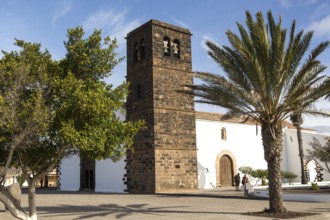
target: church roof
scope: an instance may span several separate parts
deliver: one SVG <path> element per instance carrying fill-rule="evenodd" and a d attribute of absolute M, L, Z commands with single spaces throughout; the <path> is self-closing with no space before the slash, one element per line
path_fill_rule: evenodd
<path fill-rule="evenodd" d="M 251 124 L 255 125 L 256 123 L 256 121 L 250 118 L 248 120 L 247 118 L 243 116 L 237 117 L 230 117 L 230 118 L 224 114 L 207 112 L 202 112 L 196 111 L 195 116 L 198 121 L 198 119 L 203 120 L 218 121 L 232 123 L 247 124 Z M 290 123 L 286 121 L 283 122 L 283 127 L 286 127 L 291 129 L 295 129 L 295 127 Z M 310 129 L 302 128 L 305 130 L 312 130 Z"/>
<path fill-rule="evenodd" d="M 153 25 L 163 27 L 170 29 L 186 34 L 192 35 L 189 29 L 177 26 L 164 22 L 159 21 L 159 20 L 152 19 L 150 20 L 139 27 L 135 29 L 128 33 L 126 38 L 135 33 L 144 29 L 149 26 Z"/>

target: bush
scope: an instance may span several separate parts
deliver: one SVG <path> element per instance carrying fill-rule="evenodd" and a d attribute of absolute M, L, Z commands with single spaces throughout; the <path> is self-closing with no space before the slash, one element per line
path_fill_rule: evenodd
<path fill-rule="evenodd" d="M 261 185 L 264 186 L 268 185 L 268 184 L 266 180 L 267 179 L 262 179 L 262 181 Z"/>
<path fill-rule="evenodd" d="M 241 166 L 238 170 L 242 173 L 247 175 L 251 175 L 253 172 L 253 168 L 249 166 Z"/>
<path fill-rule="evenodd" d="M 294 179 L 298 177 L 296 174 L 286 171 L 282 171 L 281 173 L 283 181 L 283 182 L 287 182 L 283 180 L 286 180 L 291 184 L 292 184 Z"/>
<path fill-rule="evenodd" d="M 261 185 L 269 185 L 267 184 L 268 174 L 268 170 L 264 169 L 253 169 L 252 167 L 248 166 L 241 166 L 238 170 L 242 173 L 251 176 L 256 180 L 256 185 L 261 179 Z M 294 179 L 298 177 L 297 175 L 291 172 L 285 171 L 281 171 L 282 179 L 283 183 L 288 182 L 291 184 L 292 184 Z"/>
<path fill-rule="evenodd" d="M 268 170 L 260 169 L 256 169 L 255 171 L 254 169 L 251 175 L 252 177 L 256 178 L 256 186 L 261 179 L 261 185 L 267 185 L 266 182 L 266 180 L 268 176 Z"/>
<path fill-rule="evenodd" d="M 23 184 L 24 184 L 25 180 L 25 178 L 23 174 L 19 174 L 21 175 L 18 175 L 17 174 L 16 179 L 19 184 L 21 188 Z"/>
<path fill-rule="evenodd" d="M 317 183 L 311 183 L 311 188 L 309 189 L 314 190 L 320 190 L 320 188 Z"/>

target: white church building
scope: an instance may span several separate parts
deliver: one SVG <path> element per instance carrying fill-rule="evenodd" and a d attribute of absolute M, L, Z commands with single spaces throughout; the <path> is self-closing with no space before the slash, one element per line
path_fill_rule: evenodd
<path fill-rule="evenodd" d="M 261 128 L 253 123 L 243 122 L 239 120 L 225 121 L 221 120 L 222 115 L 213 113 L 196 112 L 196 133 L 197 149 L 198 171 L 198 189 L 210 189 L 220 187 L 221 180 L 217 178 L 221 168 L 220 163 L 225 163 L 228 156 L 229 165 L 234 172 L 230 173 L 237 173 L 240 166 L 249 166 L 255 169 L 267 169 L 267 165 L 264 159 L 261 135 Z M 123 158 L 120 162 L 115 163 L 110 160 L 96 161 L 95 168 L 95 192 L 113 192 L 120 193 L 125 192 L 126 188 L 123 179 L 125 172 L 125 161 Z M 283 142 L 284 146 L 283 151 L 282 170 L 291 172 L 299 176 L 293 182 L 300 182 L 300 164 L 297 135 L 295 128 L 289 124 L 283 128 Z M 63 160 L 61 164 L 60 185 L 60 190 L 79 191 L 80 187 L 80 160 L 79 156 L 73 156 Z M 315 130 L 303 129 L 302 133 L 304 149 L 311 149 L 310 143 L 313 138 L 317 138 L 321 143 L 325 143 L 324 138 L 327 136 L 317 134 Z M 314 161 L 305 161 L 306 167 L 309 173 L 309 181 L 314 183 L 316 176 L 316 167 Z M 325 181 L 330 181 L 330 174 L 323 172 Z"/>
<path fill-rule="evenodd" d="M 128 98 L 127 113 L 130 118 L 137 119 L 145 117 L 150 128 L 140 141 L 135 154 L 131 154 L 116 163 L 109 160 L 83 162 L 78 154 L 62 160 L 59 169 L 59 189 L 73 191 L 88 189 L 98 192 L 114 192 L 121 193 L 129 191 L 127 181 L 131 181 L 130 185 L 134 189 L 148 192 L 148 186 L 153 189 L 149 191 L 157 192 L 162 188 L 192 184 L 193 188 L 210 189 L 225 186 L 232 186 L 234 177 L 240 167 L 249 166 L 255 169 L 268 169 L 264 156 L 261 134 L 261 128 L 253 122 L 246 121 L 242 118 L 226 119 L 220 114 L 195 111 L 193 97 L 176 93 L 182 88 L 182 84 L 192 83 L 191 44 L 191 35 L 190 30 L 161 22 L 152 20 L 127 34 L 127 79 L 130 83 L 132 90 Z M 283 147 L 282 170 L 291 172 L 297 175 L 295 182 L 300 182 L 300 162 L 296 129 L 289 123 L 283 123 Z M 315 130 L 303 129 L 302 134 L 304 150 L 311 149 L 310 143 L 314 137 L 324 144 L 325 136 L 317 134 Z M 305 161 L 305 168 L 308 172 L 309 180 L 314 181 L 317 175 L 315 161 Z M 127 173 L 129 157 L 137 157 L 134 163 L 129 164 L 130 174 L 135 179 L 131 180 Z M 330 175 L 323 171 L 324 180 L 330 181 Z M 163 178 L 162 172 L 166 173 L 167 177 Z M 138 171 L 133 170 L 136 164 Z"/>

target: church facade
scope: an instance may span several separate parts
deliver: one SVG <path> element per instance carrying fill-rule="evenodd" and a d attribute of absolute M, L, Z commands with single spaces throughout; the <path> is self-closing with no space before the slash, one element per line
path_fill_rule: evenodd
<path fill-rule="evenodd" d="M 251 122 L 244 122 L 243 118 L 227 120 L 220 114 L 201 112 L 194 112 L 194 97 L 181 92 L 185 85 L 192 85 L 193 77 L 191 58 L 191 35 L 190 30 L 155 20 L 151 20 L 127 34 L 127 80 L 130 84 L 130 93 L 127 99 L 126 108 L 126 120 L 144 119 L 148 128 L 138 133 L 134 143 L 134 152 L 127 152 L 127 157 L 116 163 L 109 160 L 97 161 L 81 158 L 77 155 L 62 160 L 59 175 L 59 190 L 93 190 L 101 192 L 157 193 L 162 191 L 232 186 L 234 177 L 240 166 L 250 166 L 256 169 L 266 169 L 267 165 L 264 159 L 260 127 Z M 295 130 L 289 124 L 283 128 L 284 136 L 284 147 L 282 165 L 282 170 L 300 174 L 300 166 L 297 141 Z M 316 136 L 324 144 L 324 137 L 311 130 L 303 130 L 303 140 L 305 149 L 311 147 L 307 144 Z M 310 170 L 310 179 L 315 178 L 316 174 L 313 170 L 316 166 L 311 162 L 307 161 L 305 169 Z M 323 178 L 330 180 L 330 175 Z"/>

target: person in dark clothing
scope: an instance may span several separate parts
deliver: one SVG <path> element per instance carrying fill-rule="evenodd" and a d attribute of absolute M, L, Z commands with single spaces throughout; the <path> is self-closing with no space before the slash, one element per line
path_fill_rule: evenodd
<path fill-rule="evenodd" d="M 236 191 L 239 191 L 240 180 L 241 178 L 240 177 L 240 173 L 237 173 L 237 176 L 236 174 L 234 178 L 235 182 Z"/>

